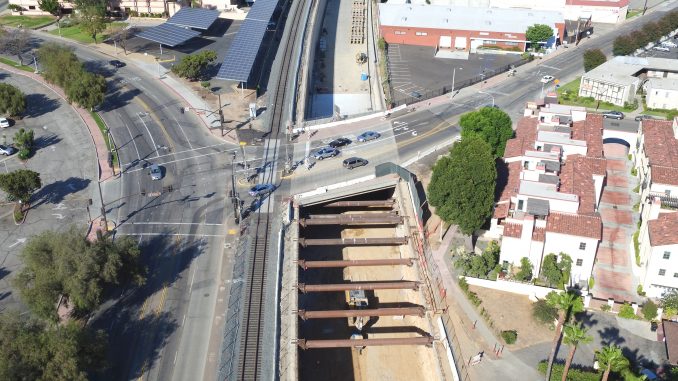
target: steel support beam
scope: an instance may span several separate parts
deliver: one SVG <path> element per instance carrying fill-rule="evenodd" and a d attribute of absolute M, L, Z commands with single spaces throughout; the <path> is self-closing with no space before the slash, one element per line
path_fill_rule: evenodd
<path fill-rule="evenodd" d="M 338 201 L 330 203 L 325 205 L 325 207 L 390 207 L 394 205 L 395 201 L 394 199 L 389 199 L 387 200 L 371 200 L 349 201 Z"/>
<path fill-rule="evenodd" d="M 298 310 L 297 313 L 303 320 L 312 319 L 342 318 L 357 317 L 388 316 L 415 316 L 424 317 L 426 310 L 422 307 L 405 307 L 401 308 L 389 308 L 367 309 L 332 310 L 314 311 Z"/>
<path fill-rule="evenodd" d="M 308 216 L 310 218 L 300 219 L 300 224 L 305 227 L 311 225 L 346 225 L 369 224 L 392 225 L 396 225 L 402 223 L 403 219 L 401 216 L 389 213 L 381 213 L 373 215 L 363 214 L 347 214 L 324 217 L 316 218 L 313 216 Z"/>
<path fill-rule="evenodd" d="M 360 266 L 378 266 L 401 265 L 412 266 L 414 260 L 410 258 L 404 259 L 386 259 L 364 260 L 341 260 L 319 261 L 314 261 L 298 260 L 297 262 L 300 267 L 304 269 L 315 268 L 355 267 Z"/>
<path fill-rule="evenodd" d="M 406 289 L 417 290 L 419 286 L 419 282 L 411 281 L 398 281 L 394 282 L 365 282 L 357 283 L 335 284 L 318 284 L 308 285 L 300 282 L 297 287 L 302 293 L 313 292 L 325 292 L 359 290 L 377 290 L 400 289 Z"/>
<path fill-rule="evenodd" d="M 423 345 L 432 346 L 434 339 L 430 336 L 425 337 L 407 338 L 364 339 L 326 340 L 305 340 L 303 339 L 297 340 L 297 344 L 303 349 L 334 348 L 356 347 L 379 346 L 412 345 Z"/>
<path fill-rule="evenodd" d="M 408 243 L 408 237 L 385 237 L 383 238 L 350 238 L 328 239 L 311 239 L 299 238 L 299 242 L 303 247 L 312 246 L 356 246 L 379 245 L 400 245 Z"/>

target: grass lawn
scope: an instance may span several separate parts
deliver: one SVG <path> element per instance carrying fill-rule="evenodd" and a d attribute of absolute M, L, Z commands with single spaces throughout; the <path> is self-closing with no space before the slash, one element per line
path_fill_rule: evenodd
<path fill-rule="evenodd" d="M 74 25 L 67 27 L 61 27 L 61 36 L 85 43 L 93 43 L 94 41 L 88 33 L 82 30 L 79 25 Z M 104 41 L 110 34 L 117 30 L 125 27 L 127 23 L 117 22 L 112 23 L 108 24 L 107 28 L 104 32 L 97 34 L 97 43 Z M 59 29 L 55 29 L 49 32 L 54 35 L 59 35 Z"/>
<path fill-rule="evenodd" d="M 644 114 L 656 116 L 663 118 L 667 120 L 673 120 L 674 117 L 678 116 L 678 110 L 661 110 L 653 109 L 651 110 L 646 108 L 645 103 L 644 106 L 644 111 L 641 113 Z"/>
<path fill-rule="evenodd" d="M 630 19 L 631 18 L 639 15 L 642 13 L 642 9 L 629 9 L 626 16 L 626 19 Z"/>
<path fill-rule="evenodd" d="M 3 58 L 5 57 L 0 57 L 0 62 L 4 63 L 5 64 L 13 66 L 25 71 L 30 72 L 34 72 L 34 67 L 30 66 L 23 65 L 19 65 L 19 63 L 9 59 Z"/>
<path fill-rule="evenodd" d="M 106 131 L 106 126 L 99 114 L 95 112 L 90 111 L 91 116 L 93 117 L 97 124 L 103 136 L 109 152 L 111 152 L 113 156 L 113 166 L 116 167 L 118 163 L 117 153 L 114 151 L 112 143 L 109 139 L 109 135 Z"/>
<path fill-rule="evenodd" d="M 17 27 L 21 25 L 26 28 L 35 29 L 49 24 L 55 20 L 55 17 L 51 16 L 21 16 L 5 15 L 0 17 L 0 25 L 6 26 Z"/>
<path fill-rule="evenodd" d="M 622 107 L 606 102 L 599 102 L 591 98 L 580 98 L 578 95 L 581 77 L 577 77 L 575 80 L 560 86 L 557 90 L 559 103 L 564 105 L 583 106 L 590 110 L 595 110 L 597 106 L 599 110 L 625 111 L 626 112 L 633 111 L 638 108 L 633 106 L 629 107 Z"/>

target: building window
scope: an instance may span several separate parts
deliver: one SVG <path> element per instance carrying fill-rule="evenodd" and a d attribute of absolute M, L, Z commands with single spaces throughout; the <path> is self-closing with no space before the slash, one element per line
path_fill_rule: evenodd
<path fill-rule="evenodd" d="M 493 45 L 497 44 L 497 42 L 493 40 L 484 40 L 483 43 L 485 45 Z"/>
<path fill-rule="evenodd" d="M 665 190 L 665 195 L 668 197 L 672 196 L 671 195 L 671 190 Z"/>
<path fill-rule="evenodd" d="M 658 275 L 660 276 L 664 276 L 666 272 L 666 270 L 664 269 L 660 269 Z"/>
<path fill-rule="evenodd" d="M 678 278 L 678 273 L 674 273 L 673 277 L 674 275 L 674 278 Z"/>
<path fill-rule="evenodd" d="M 395 31 L 394 33 L 397 35 L 404 35 L 407 33 L 403 31 Z"/>
<path fill-rule="evenodd" d="M 576 262 L 576 266 L 582 266 L 583 264 L 583 259 L 577 259 Z"/>
<path fill-rule="evenodd" d="M 504 45 L 509 46 L 516 46 L 520 43 L 516 42 L 510 42 L 506 41 L 508 42 L 504 42 Z"/>
<path fill-rule="evenodd" d="M 664 251 L 663 255 L 663 259 L 668 260 L 670 257 L 671 253 L 668 251 Z"/>
<path fill-rule="evenodd" d="M 518 200 L 518 205 L 517 209 L 522 211 L 524 202 L 523 200 Z"/>
<path fill-rule="evenodd" d="M 29 10 L 34 10 L 37 8 L 34 6 L 29 6 L 29 8 L 28 6 Z"/>
<path fill-rule="evenodd" d="M 580 242 L 579 246 L 579 250 L 585 250 L 586 248 L 586 243 L 584 242 Z"/>
<path fill-rule="evenodd" d="M 416 32 L 416 35 L 419 36 L 427 36 L 427 32 Z"/>

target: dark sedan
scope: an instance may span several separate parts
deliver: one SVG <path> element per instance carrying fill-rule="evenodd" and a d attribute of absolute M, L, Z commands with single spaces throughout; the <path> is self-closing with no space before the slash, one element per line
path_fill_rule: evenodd
<path fill-rule="evenodd" d="M 329 147 L 336 148 L 342 147 L 347 145 L 351 144 L 352 141 L 350 139 L 344 138 L 343 137 L 334 140 L 329 143 L 328 144 Z"/>

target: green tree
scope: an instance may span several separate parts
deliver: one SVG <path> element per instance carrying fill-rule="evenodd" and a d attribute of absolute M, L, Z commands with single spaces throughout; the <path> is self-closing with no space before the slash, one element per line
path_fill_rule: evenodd
<path fill-rule="evenodd" d="M 606 62 L 607 59 L 604 53 L 599 49 L 587 49 L 583 55 L 584 67 L 585 73 L 597 67 Z"/>
<path fill-rule="evenodd" d="M 675 314 L 675 311 L 678 311 L 678 290 L 673 289 L 663 294 L 661 298 L 660 304 L 666 313 L 667 311 L 667 318 L 672 316 L 668 314 L 667 310 L 669 310 Z"/>
<path fill-rule="evenodd" d="M 567 324 L 564 328 L 564 332 L 563 343 L 571 347 L 569 355 L 565 363 L 561 381 L 566 381 L 568 372 L 571 365 L 578 345 L 581 344 L 587 344 L 593 341 L 593 337 L 587 334 L 588 330 L 580 324 Z"/>
<path fill-rule="evenodd" d="M 31 238 L 21 252 L 20 256 L 24 263 L 24 267 L 14 279 L 14 285 L 18 289 L 23 300 L 36 315 L 51 321 L 58 321 L 56 305 L 59 296 L 65 296 L 78 314 L 89 313 L 99 306 L 104 290 L 125 280 L 133 281 L 137 285 L 143 283 L 145 271 L 139 264 L 139 250 L 130 238 L 126 237 L 113 242 L 108 238 L 101 238 L 93 243 L 88 241 L 81 230 L 72 227 L 63 232 L 47 231 Z"/>
<path fill-rule="evenodd" d="M 60 14 L 61 10 L 61 6 L 58 0 L 38 0 L 38 5 L 40 10 L 50 13 L 52 15 L 57 16 Z"/>
<path fill-rule="evenodd" d="M 24 94 L 17 88 L 11 85 L 4 83 L 0 83 L 0 114 L 3 114 L 16 117 L 22 114 L 25 110 L 26 105 Z"/>
<path fill-rule="evenodd" d="M 53 43 L 44 44 L 38 49 L 37 54 L 42 65 L 44 78 L 49 82 L 63 88 L 83 71 L 84 69 L 71 48 L 66 46 Z"/>
<path fill-rule="evenodd" d="M 106 335 L 101 331 L 94 331 L 81 327 L 75 322 L 49 327 L 43 323 L 34 319 L 24 319 L 15 311 L 0 313 L 0 380 L 87 380 L 89 375 L 105 367 Z"/>
<path fill-rule="evenodd" d="M 612 344 L 606 346 L 595 352 L 595 357 L 596 359 L 604 370 L 602 381 L 607 381 L 610 373 L 613 372 L 617 373 L 629 368 L 629 360 L 624 356 L 620 347 Z"/>
<path fill-rule="evenodd" d="M 507 140 L 513 136 L 512 122 L 508 114 L 501 110 L 493 107 L 484 107 L 479 110 L 467 113 L 462 116 L 459 123 L 461 127 L 461 135 L 463 139 L 473 136 L 477 136 L 481 138 L 492 147 L 492 152 L 495 157 L 499 157 L 503 156 Z"/>
<path fill-rule="evenodd" d="M 104 101 L 107 85 L 105 78 L 101 75 L 90 73 L 82 70 L 74 79 L 66 85 L 65 91 L 69 101 L 77 103 L 82 107 L 92 110 Z"/>
<path fill-rule="evenodd" d="M 616 38 L 613 43 L 613 55 L 618 56 L 624 56 L 629 55 L 634 52 L 637 48 L 632 40 L 628 35 L 623 35 Z"/>
<path fill-rule="evenodd" d="M 539 322 L 543 324 L 550 325 L 558 318 L 558 310 L 554 307 L 548 304 L 546 300 L 542 299 L 532 304 L 532 313 L 533 317 Z"/>
<path fill-rule="evenodd" d="M 0 174 L 0 189 L 7 193 L 8 199 L 10 201 L 18 201 L 22 203 L 28 203 L 33 193 L 41 187 L 40 175 L 33 171 L 25 169 L 20 169 L 15 171 L 4 174 Z"/>
<path fill-rule="evenodd" d="M 14 140 L 15 144 L 19 150 L 19 156 L 23 161 L 31 156 L 34 145 L 34 130 L 29 130 L 27 131 L 21 128 L 15 133 Z"/>
<path fill-rule="evenodd" d="M 23 63 L 23 53 L 30 49 L 29 45 L 31 38 L 31 30 L 27 28 L 16 28 L 8 31 L 3 31 L 0 35 L 0 51 L 7 53 L 7 54 L 17 56 L 20 63 Z"/>
<path fill-rule="evenodd" d="M 558 319 L 547 368 L 546 379 L 550 381 L 553 364 L 556 354 L 556 350 L 561 337 L 563 324 L 573 315 L 584 310 L 584 307 L 582 299 L 579 295 L 572 291 L 566 291 L 561 293 L 551 292 L 546 296 L 547 303 L 558 310 Z"/>
<path fill-rule="evenodd" d="M 543 24 L 535 24 L 528 27 L 526 33 L 526 38 L 531 44 L 534 49 L 540 43 L 544 43 L 548 41 L 553 35 L 553 30 L 550 26 Z"/>
<path fill-rule="evenodd" d="M 653 320 L 657 318 L 658 308 L 658 306 L 651 300 L 649 300 L 642 306 L 641 310 L 645 319 L 648 320 Z"/>
<path fill-rule="evenodd" d="M 550 287 L 556 286 L 560 287 L 569 281 L 572 261 L 570 257 L 564 253 L 560 253 L 560 261 L 558 261 L 558 256 L 552 253 L 545 256 L 542 262 L 542 268 L 541 273 L 543 277 L 548 283 Z"/>
<path fill-rule="evenodd" d="M 516 279 L 520 280 L 521 281 L 528 281 L 532 279 L 533 273 L 533 266 L 531 262 L 528 257 L 525 257 L 521 258 L 521 263 L 520 270 L 516 275 Z"/>
<path fill-rule="evenodd" d="M 492 211 L 496 178 L 496 168 L 490 145 L 478 137 L 470 137 L 454 144 L 449 154 L 438 161 L 433 168 L 432 178 L 428 188 L 429 203 L 436 208 L 436 214 L 446 222 L 458 225 L 461 232 L 468 235 L 481 227 L 490 216 Z"/>
<path fill-rule="evenodd" d="M 492 241 L 480 256 L 473 253 L 468 253 L 462 256 L 455 262 L 455 266 L 462 270 L 463 275 L 478 278 L 487 278 L 490 273 L 497 267 L 499 259 L 500 247 L 496 241 Z"/>
<path fill-rule="evenodd" d="M 92 38 L 96 45 L 97 41 L 97 35 L 106 29 L 106 2 L 102 0 L 76 0 L 75 4 L 79 17 L 81 29 L 88 33 Z"/>
<path fill-rule="evenodd" d="M 202 77 L 207 66 L 216 60 L 217 56 L 216 52 L 212 50 L 206 50 L 195 54 L 184 56 L 179 64 L 172 67 L 173 72 L 181 77 L 191 80 L 198 80 Z"/>

